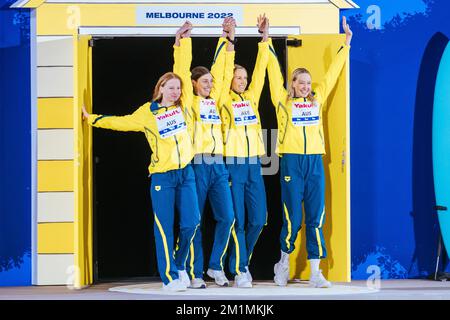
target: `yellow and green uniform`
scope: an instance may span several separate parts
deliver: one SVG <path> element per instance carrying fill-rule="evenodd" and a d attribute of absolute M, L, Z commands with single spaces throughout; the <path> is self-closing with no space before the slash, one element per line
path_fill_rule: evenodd
<path fill-rule="evenodd" d="M 194 94 L 192 106 L 193 130 L 194 154 L 200 154 L 223 155 L 223 143 L 221 127 L 222 127 L 222 121 L 220 115 L 218 102 L 223 90 L 224 79 L 224 73 L 225 63 L 233 63 L 234 59 L 234 51 L 228 52 L 226 48 L 227 44 L 226 38 L 221 37 L 218 42 L 214 57 L 213 64 L 211 68 L 211 74 L 213 78 L 213 85 L 209 97 L 205 98 Z"/>
<path fill-rule="evenodd" d="M 269 57 L 268 72 L 272 102 L 276 110 L 278 126 L 278 136 L 276 152 L 281 158 L 281 171 L 280 176 L 282 204 L 283 225 L 280 238 L 282 252 L 291 253 L 295 248 L 294 243 L 301 227 L 302 215 L 302 200 L 305 207 L 305 219 L 307 243 L 308 259 L 317 259 L 326 257 L 326 249 L 322 229 L 325 219 L 325 182 L 322 156 L 325 152 L 325 144 L 323 130 L 323 105 L 329 94 L 335 85 L 349 54 L 349 46 L 343 45 L 334 59 L 322 81 L 313 89 L 314 101 L 303 98 L 290 97 L 284 86 L 284 82 L 279 63 L 270 38 L 269 47 L 271 53 Z"/>
<path fill-rule="evenodd" d="M 211 71 L 213 79 L 213 86 L 209 97 L 205 98 L 195 95 L 192 106 L 193 132 L 193 140 L 195 156 L 193 166 L 196 179 L 196 184 L 199 208 L 202 216 L 207 197 L 210 203 L 215 221 L 216 220 L 214 241 L 208 266 L 214 270 L 223 270 L 223 264 L 234 219 L 231 194 L 228 182 L 228 172 L 223 162 L 223 143 L 221 129 L 221 119 L 217 102 L 222 92 L 225 63 L 234 64 L 234 51 L 230 52 L 226 51 L 227 42 L 225 38 L 219 38 Z M 191 245 L 187 266 L 187 272 L 192 279 L 203 277 L 204 260 L 201 228 L 199 228 Z M 182 74 L 184 84 L 190 82 L 190 75 Z"/>
<path fill-rule="evenodd" d="M 266 198 L 264 182 L 261 173 L 261 165 L 259 157 L 265 153 L 260 117 L 258 109 L 261 92 L 264 85 L 266 69 L 269 57 L 268 42 L 259 42 L 258 47 L 258 53 L 250 85 L 246 91 L 240 94 L 228 89 L 220 98 L 223 137 L 224 141 L 224 153 L 228 170 L 236 222 L 232 231 L 232 241 L 230 241 L 230 273 L 239 274 L 246 271 L 245 267 L 249 265 L 250 260 L 254 247 L 267 220 Z M 226 67 L 224 79 L 224 87 L 230 89 L 234 73 L 234 66 L 230 64 Z"/>
<path fill-rule="evenodd" d="M 258 45 L 258 53 L 251 81 L 246 91 L 241 94 L 237 93 L 232 90 L 227 90 L 228 92 L 221 95 L 220 100 L 223 136 L 224 142 L 224 155 L 227 157 L 252 157 L 264 155 L 265 151 L 261 126 L 260 116 L 258 111 L 260 96 L 264 85 L 266 69 L 269 57 L 268 42 L 260 42 Z M 230 88 L 234 76 L 233 67 L 225 70 L 224 84 L 224 88 Z"/>
<path fill-rule="evenodd" d="M 178 278 L 178 270 L 184 270 L 190 245 L 200 221 L 200 216 L 198 207 L 194 173 L 190 163 L 194 155 L 190 132 L 192 132 L 192 122 L 189 109 L 193 99 L 192 91 L 187 90 L 183 87 L 180 106 L 163 107 L 156 101 L 147 103 L 137 109 L 133 114 L 122 116 L 89 115 L 88 123 L 96 127 L 121 131 L 137 131 L 145 134 L 152 152 L 149 168 L 149 172 L 151 176 L 151 195 L 154 218 L 154 231 L 159 274 L 165 284 Z M 174 46 L 174 73 L 189 72 L 192 56 L 190 39 L 182 39 L 180 47 Z M 174 260 L 173 251 L 173 227 L 175 206 L 178 210 L 180 215 L 180 233 L 178 246 Z"/>

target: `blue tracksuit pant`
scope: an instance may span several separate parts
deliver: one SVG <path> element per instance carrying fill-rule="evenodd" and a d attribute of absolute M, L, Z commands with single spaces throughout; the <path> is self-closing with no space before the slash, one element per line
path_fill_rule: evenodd
<path fill-rule="evenodd" d="M 322 155 L 283 154 L 281 158 L 281 171 L 280 175 L 283 224 L 280 239 L 282 252 L 291 253 L 295 248 L 295 242 L 302 223 L 302 200 L 304 204 L 306 232 L 306 246 L 308 255 L 308 259 L 320 259 L 325 258 L 327 254 L 322 229 L 325 219 L 325 181 Z"/>
<path fill-rule="evenodd" d="M 164 285 L 173 280 L 178 279 L 178 270 L 185 270 L 186 262 L 190 246 L 200 222 L 200 215 L 198 206 L 194 172 L 192 166 L 189 165 L 182 169 L 174 170 L 163 173 L 156 173 L 151 175 L 151 195 L 154 217 L 154 230 L 158 269 Z M 175 207 L 178 211 L 180 216 L 180 234 L 176 252 L 174 256 L 174 227 Z"/>
<path fill-rule="evenodd" d="M 232 231 L 232 235 L 230 239 L 230 245 L 229 268 L 231 273 L 235 275 L 246 271 L 245 267 L 249 265 L 254 248 L 262 230 L 267 221 L 266 195 L 264 181 L 261 172 L 261 164 L 258 157 L 252 157 L 250 158 L 227 158 L 226 162 L 230 177 L 229 179 L 230 183 L 236 222 Z"/>
<path fill-rule="evenodd" d="M 209 268 L 216 270 L 223 270 L 223 263 L 228 245 L 232 227 L 234 223 L 234 215 L 232 198 L 228 180 L 229 174 L 221 158 L 218 164 L 213 161 L 203 161 L 193 165 L 196 179 L 198 201 L 201 217 L 207 197 L 211 205 L 213 215 L 216 222 L 214 240 L 211 255 L 209 261 Z M 187 265 L 187 271 L 191 278 L 203 278 L 203 269 L 204 265 L 201 228 L 198 228 L 191 247 Z"/>

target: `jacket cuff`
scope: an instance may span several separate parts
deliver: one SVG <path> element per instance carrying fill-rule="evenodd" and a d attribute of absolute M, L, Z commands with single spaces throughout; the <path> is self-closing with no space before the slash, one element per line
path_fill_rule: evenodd
<path fill-rule="evenodd" d="M 101 117 L 100 115 L 94 114 L 90 114 L 87 120 L 87 122 L 89 125 L 93 125 L 93 124 L 97 118 Z"/>

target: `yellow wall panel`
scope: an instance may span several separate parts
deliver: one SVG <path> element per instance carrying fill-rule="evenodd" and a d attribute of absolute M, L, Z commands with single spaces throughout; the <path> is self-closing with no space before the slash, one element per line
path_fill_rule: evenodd
<path fill-rule="evenodd" d="M 88 125 L 79 117 L 81 106 L 85 105 L 88 111 L 92 110 L 92 49 L 88 44 L 91 36 L 80 36 L 74 41 L 75 59 L 74 69 L 77 81 L 74 89 L 75 99 L 74 103 L 76 107 L 74 110 L 76 123 L 74 129 L 74 134 L 77 140 L 74 146 L 74 151 L 78 165 L 74 167 L 74 194 L 75 206 L 74 210 L 75 242 L 74 262 L 79 271 L 73 285 L 77 288 L 82 288 L 87 285 L 92 284 L 93 280 L 93 232 L 92 228 L 93 218 L 93 192 L 92 177 L 93 173 L 92 154 L 93 150 L 92 145 L 92 127 Z"/>
<path fill-rule="evenodd" d="M 273 5 L 249 5 L 245 6 L 244 17 L 245 25 L 249 26 L 253 26 L 256 24 L 257 16 L 260 14 L 265 13 L 269 18 L 271 26 L 300 26 L 300 30 L 301 34 L 311 34 L 334 33 L 339 33 L 339 9 L 332 5 L 321 4 L 303 5 L 282 5 L 280 4 L 275 6 Z"/>
<path fill-rule="evenodd" d="M 350 240 L 350 208 L 349 195 L 350 191 L 349 168 L 349 154 L 350 150 L 349 139 L 349 108 L 348 85 L 348 65 L 340 76 L 336 85 L 324 105 L 325 110 L 323 114 L 324 132 L 326 144 L 326 153 L 323 157 L 326 183 L 325 206 L 326 215 L 323 229 L 327 252 L 327 258 L 323 259 L 320 266 L 326 278 L 332 281 L 345 282 L 350 281 L 351 269 L 350 259 L 351 255 Z M 288 71 L 289 79 L 294 69 L 300 67 L 306 67 L 312 74 L 313 88 L 322 78 L 345 39 L 345 35 L 305 35 L 297 37 L 303 41 L 303 46 L 296 48 L 288 47 Z M 299 234 L 290 261 L 292 278 L 308 279 L 310 274 L 305 247 L 306 238 L 304 226 Z"/>
<path fill-rule="evenodd" d="M 79 26 L 131 26 L 135 25 L 136 16 L 135 9 L 135 5 L 123 5 L 109 4 L 105 5 L 99 4 L 80 4 L 45 4 L 37 9 L 37 35 L 66 35 L 77 34 Z"/>
<path fill-rule="evenodd" d="M 59 160 L 55 161 L 38 161 L 38 192 L 65 191 L 73 191 L 73 160 Z"/>
<path fill-rule="evenodd" d="M 134 26 L 138 26 L 136 22 L 136 8 L 140 5 L 130 4 L 45 4 L 37 9 L 37 35 L 70 35 L 77 34 L 78 30 L 78 26 L 122 26 L 127 27 Z M 242 26 L 255 26 L 257 14 L 266 13 L 270 19 L 271 26 L 301 26 L 302 33 L 335 33 L 339 32 L 339 9 L 332 4 L 315 4 L 285 5 L 281 4 L 277 5 L 245 4 L 233 4 L 229 6 L 242 6 L 244 13 L 244 22 Z M 172 5 L 156 4 L 154 5 L 148 4 L 142 6 L 147 6 L 162 7 L 166 8 Z M 213 6 L 222 7 L 227 5 L 216 4 Z M 188 3 L 182 6 L 191 6 Z M 192 7 L 197 5 L 191 4 Z"/>
<path fill-rule="evenodd" d="M 65 253 L 73 253 L 74 249 L 74 227 L 73 223 L 39 223 L 38 226 L 38 254 Z"/>
<path fill-rule="evenodd" d="M 61 128 L 73 128 L 73 98 L 38 98 L 38 129 Z"/>

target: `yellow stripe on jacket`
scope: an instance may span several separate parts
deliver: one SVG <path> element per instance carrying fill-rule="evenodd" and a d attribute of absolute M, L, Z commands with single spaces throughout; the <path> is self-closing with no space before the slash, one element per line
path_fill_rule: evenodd
<path fill-rule="evenodd" d="M 294 104 L 311 103 L 303 98 L 290 98 L 287 91 L 284 87 L 284 82 L 279 63 L 270 38 L 269 40 L 269 48 L 270 52 L 268 66 L 268 75 L 272 102 L 276 110 L 278 126 L 278 137 L 276 151 L 277 154 L 289 153 L 298 154 L 325 154 L 325 146 L 322 117 L 322 105 L 335 85 L 348 57 L 350 47 L 345 44 L 334 59 L 322 81 L 313 90 L 319 110 L 319 120 L 317 125 L 305 126 L 297 126 L 292 123 Z"/>
<path fill-rule="evenodd" d="M 260 117 L 258 109 L 260 96 L 264 85 L 265 77 L 265 72 L 269 58 L 269 49 L 268 42 L 260 42 L 258 45 L 258 53 L 250 85 L 244 93 L 238 94 L 231 90 L 227 89 L 231 87 L 233 76 L 234 63 L 226 66 L 224 81 L 224 90 L 229 91 L 221 95 L 220 102 L 221 109 L 222 129 L 224 144 L 224 155 L 234 157 L 247 157 L 260 156 L 265 154 L 265 150 L 262 133 Z M 238 118 L 238 111 L 241 106 L 252 113 L 251 116 L 255 117 L 254 123 L 245 125 L 239 124 L 236 119 Z"/>

